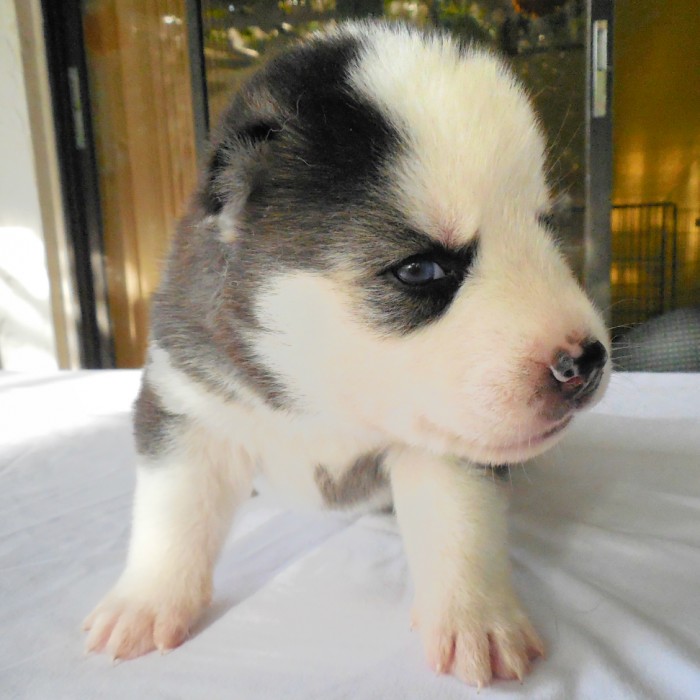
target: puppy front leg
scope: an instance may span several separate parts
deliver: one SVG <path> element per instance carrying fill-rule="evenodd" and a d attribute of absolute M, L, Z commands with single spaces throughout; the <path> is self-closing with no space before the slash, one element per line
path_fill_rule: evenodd
<path fill-rule="evenodd" d="M 155 458 L 142 455 L 139 460 L 130 545 L 126 567 L 116 584 L 85 621 L 84 628 L 90 630 L 86 645 L 87 651 L 105 651 L 115 659 L 133 658 L 157 648 L 163 652 L 181 644 L 187 636 L 189 628 L 211 597 L 213 567 L 229 527 L 235 506 L 251 494 L 252 471 L 245 455 L 234 453 L 226 443 L 218 442 L 202 428 L 187 425 L 167 452 Z"/>
<path fill-rule="evenodd" d="M 474 468 L 414 450 L 400 450 L 389 455 L 387 465 L 390 470 L 395 507 L 416 589 L 413 620 L 420 630 L 429 663 L 436 672 L 451 672 L 469 684 L 480 687 L 488 684 L 493 678 L 522 679 L 528 670 L 530 661 L 544 653 L 543 645 L 524 612 L 512 588 L 507 543 L 506 500 L 498 485 Z"/>

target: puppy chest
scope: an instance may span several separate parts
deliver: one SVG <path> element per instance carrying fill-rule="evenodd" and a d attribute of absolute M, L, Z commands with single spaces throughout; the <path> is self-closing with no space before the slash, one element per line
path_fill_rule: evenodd
<path fill-rule="evenodd" d="M 259 464 L 261 474 L 279 496 L 294 503 L 329 509 L 354 510 L 390 503 L 389 481 L 384 466 L 385 450 L 381 447 L 343 436 L 321 436 L 315 431 L 295 431 L 293 435 L 274 433 L 260 451 Z"/>

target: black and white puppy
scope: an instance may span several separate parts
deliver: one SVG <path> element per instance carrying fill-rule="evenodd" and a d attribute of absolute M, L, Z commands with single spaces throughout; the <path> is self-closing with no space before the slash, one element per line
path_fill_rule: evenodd
<path fill-rule="evenodd" d="M 482 466 L 524 461 L 554 445 L 576 412 L 601 394 L 609 373 L 607 332 L 601 319 L 575 281 L 541 219 L 548 207 L 542 134 L 521 86 L 499 60 L 485 51 L 460 46 L 450 37 L 381 24 L 349 24 L 302 44 L 273 60 L 240 91 L 223 120 L 201 187 L 175 237 L 162 284 L 154 298 L 149 353 L 134 417 L 139 458 L 131 541 L 125 573 L 86 621 L 89 648 L 123 659 L 180 645 L 211 596 L 212 571 L 235 510 L 251 494 L 253 478 L 261 474 L 294 500 L 335 508 L 394 505 L 415 584 L 414 620 L 420 628 L 430 666 L 480 686 L 497 678 L 521 678 L 544 648 L 513 591 L 508 555 L 505 495 Z"/>

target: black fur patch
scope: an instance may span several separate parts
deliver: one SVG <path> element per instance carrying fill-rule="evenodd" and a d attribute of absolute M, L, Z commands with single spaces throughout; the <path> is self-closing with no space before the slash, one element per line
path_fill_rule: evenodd
<path fill-rule="evenodd" d="M 317 209 L 310 222 L 303 222 L 307 231 L 318 223 L 318 217 L 361 199 L 375 186 L 387 156 L 399 141 L 397 132 L 373 104 L 353 90 L 347 82 L 349 68 L 361 52 L 361 44 L 355 37 L 323 38 L 300 45 L 274 59 L 243 88 L 224 117 L 218 129 L 218 143 L 210 167 L 209 183 L 222 162 L 235 163 L 240 154 L 263 141 L 274 143 L 249 197 L 245 211 L 248 225 L 256 231 L 273 203 L 276 211 L 301 204 L 304 211 Z M 290 224 L 295 223 L 292 207 Z M 205 192 L 204 202 L 212 198 Z"/>
<path fill-rule="evenodd" d="M 417 253 L 413 253 L 397 263 L 381 274 L 367 288 L 366 294 L 367 304 L 375 313 L 383 328 L 392 332 L 408 333 L 438 319 L 446 312 L 466 277 L 470 272 L 475 263 L 478 244 L 476 240 L 468 246 L 457 249 L 449 249 L 437 244 L 426 236 L 425 248 Z M 415 286 L 405 284 L 396 276 L 396 269 L 408 261 L 415 258 L 434 261 L 445 271 L 445 276 L 432 282 Z"/>
<path fill-rule="evenodd" d="M 220 213 L 224 205 L 224 199 L 216 186 L 216 181 L 223 171 L 227 164 L 226 154 L 222 148 L 217 148 L 210 158 L 207 170 L 207 181 L 202 192 L 202 203 L 205 210 L 212 214 L 216 214 Z"/>
<path fill-rule="evenodd" d="M 238 398 L 230 389 L 230 379 L 234 377 L 274 408 L 290 406 L 291 398 L 279 380 L 259 362 L 240 332 L 252 326 L 250 302 L 240 294 L 233 277 L 237 264 L 230 247 L 220 240 L 218 230 L 211 224 L 187 217 L 179 228 L 162 283 L 154 296 L 151 328 L 153 337 L 163 349 L 167 350 L 174 366 L 224 399 L 232 401 Z"/>

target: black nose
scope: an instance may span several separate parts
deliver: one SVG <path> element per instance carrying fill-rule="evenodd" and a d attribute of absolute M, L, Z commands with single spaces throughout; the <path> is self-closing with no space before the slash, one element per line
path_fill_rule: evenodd
<path fill-rule="evenodd" d="M 596 340 L 585 343 L 582 347 L 583 352 L 575 361 L 579 372 L 582 376 L 588 378 L 595 372 L 601 370 L 605 365 L 608 355 L 604 345 Z"/>
<path fill-rule="evenodd" d="M 556 356 L 550 370 L 555 379 L 561 384 L 561 388 L 572 396 L 577 398 L 593 392 L 600 381 L 602 374 L 602 370 L 607 362 L 608 354 L 603 344 L 596 340 L 584 342 L 581 354 L 575 358 L 563 349 Z"/>

